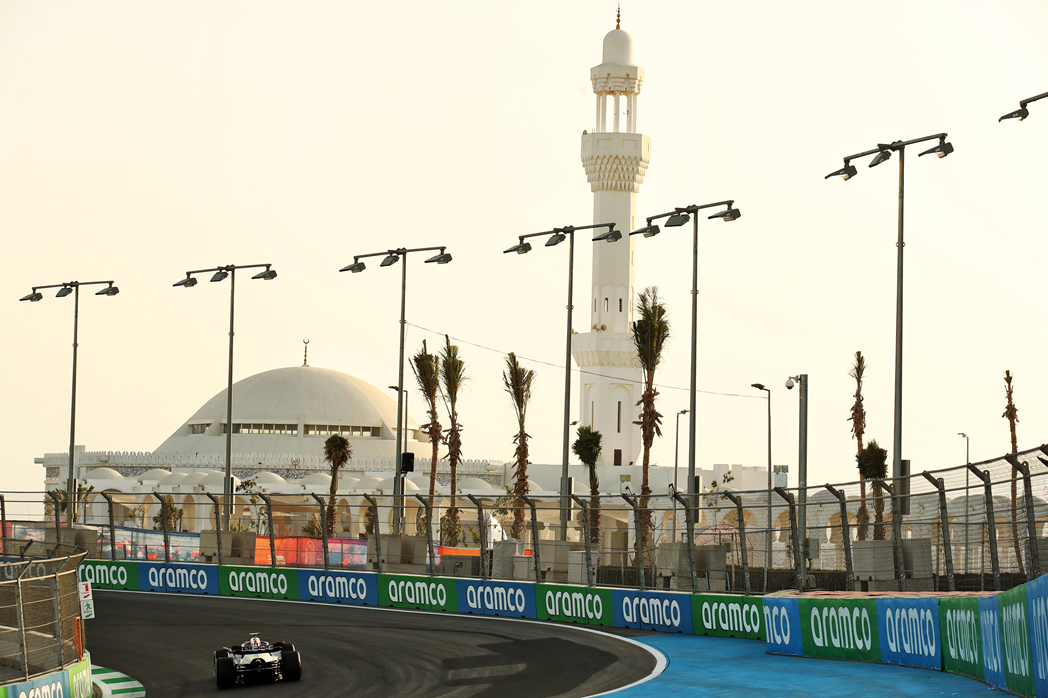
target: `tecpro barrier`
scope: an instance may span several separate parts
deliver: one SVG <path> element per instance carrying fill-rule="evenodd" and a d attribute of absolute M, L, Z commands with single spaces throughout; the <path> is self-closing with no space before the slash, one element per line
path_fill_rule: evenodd
<path fill-rule="evenodd" d="M 80 567 L 81 578 L 101 589 L 147 590 L 363 605 L 534 619 L 576 624 L 646 629 L 674 633 L 725 636 L 765 641 L 768 653 L 904 665 L 958 673 L 1029 698 L 1048 698 L 1048 576 L 999 594 L 974 597 L 744 596 L 721 594 L 692 594 L 494 580 L 484 580 L 363 572 L 120 561 L 84 560 Z M 29 682 L 24 696 L 44 695 L 63 681 L 57 674 L 47 677 L 52 683 Z M 76 695 L 67 675 L 61 686 L 62 695 Z"/>

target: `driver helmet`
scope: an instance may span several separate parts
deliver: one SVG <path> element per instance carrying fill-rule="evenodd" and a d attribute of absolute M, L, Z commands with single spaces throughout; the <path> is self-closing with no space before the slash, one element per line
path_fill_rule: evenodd
<path fill-rule="evenodd" d="M 256 637 L 252 637 L 249 642 L 250 647 L 259 647 L 261 644 L 260 638 Z"/>

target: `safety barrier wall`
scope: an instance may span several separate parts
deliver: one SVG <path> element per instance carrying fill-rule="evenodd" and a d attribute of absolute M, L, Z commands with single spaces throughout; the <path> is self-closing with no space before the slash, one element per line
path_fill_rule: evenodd
<path fill-rule="evenodd" d="M 146 590 L 337 603 L 545 620 L 585 625 L 637 628 L 665 632 L 765 640 L 769 653 L 902 665 L 962 674 L 1025 697 L 1048 698 L 1048 575 L 995 595 L 939 597 L 750 596 L 664 592 L 524 582 L 362 572 L 85 560 L 80 567 L 81 578 L 101 589 Z"/>
<path fill-rule="evenodd" d="M 83 660 L 59 671 L 23 682 L 0 686 L 0 698 L 42 698 L 43 696 L 77 698 L 92 698 L 93 694 L 90 654 L 85 651 Z"/>

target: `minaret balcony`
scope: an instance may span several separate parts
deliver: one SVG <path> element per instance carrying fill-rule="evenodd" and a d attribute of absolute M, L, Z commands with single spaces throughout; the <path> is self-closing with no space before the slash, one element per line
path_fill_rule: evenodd
<path fill-rule="evenodd" d="M 572 338 L 572 354 L 578 366 L 583 367 L 597 367 L 601 366 L 634 368 L 638 366 L 632 335 L 628 333 L 599 331 L 578 334 L 574 334 Z"/>
<path fill-rule="evenodd" d="M 587 133 L 582 136 L 581 153 L 583 163 L 592 192 L 605 191 L 616 191 L 639 192 L 639 188 L 643 181 L 650 159 L 650 137 L 635 133 L 613 132 L 609 133 Z"/>

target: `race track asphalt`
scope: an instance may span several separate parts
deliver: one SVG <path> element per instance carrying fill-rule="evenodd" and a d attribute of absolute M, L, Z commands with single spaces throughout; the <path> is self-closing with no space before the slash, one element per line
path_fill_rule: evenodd
<path fill-rule="evenodd" d="M 237 687 L 232 694 L 275 697 L 312 696 L 482 698 L 541 698 L 590 696 L 646 679 L 657 666 L 653 653 L 616 636 L 642 633 L 594 633 L 570 626 L 511 621 L 475 616 L 411 613 L 364 607 L 210 597 L 96 591 L 95 618 L 86 622 L 86 636 L 93 663 L 126 673 L 144 683 L 149 698 L 214 696 L 213 650 L 242 642 L 254 631 L 267 640 L 293 642 L 304 658 L 302 682 Z"/>

